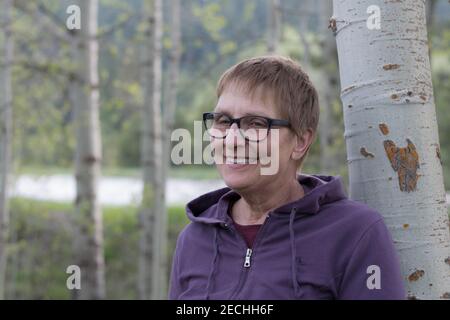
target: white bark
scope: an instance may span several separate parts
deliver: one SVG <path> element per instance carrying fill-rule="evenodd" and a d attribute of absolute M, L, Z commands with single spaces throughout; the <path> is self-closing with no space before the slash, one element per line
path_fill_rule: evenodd
<path fill-rule="evenodd" d="M 167 171 L 170 167 L 170 137 L 171 133 L 174 128 L 176 106 L 177 104 L 177 87 L 179 75 L 179 69 L 181 53 L 181 34 L 180 23 L 181 19 L 180 8 L 180 0 L 171 0 L 171 22 L 170 33 L 171 41 L 170 60 L 168 80 L 166 88 L 167 96 L 167 100 L 163 114 L 165 126 L 163 131 L 165 136 L 164 141 L 164 156 L 165 172 L 164 177 L 167 177 Z"/>
<path fill-rule="evenodd" d="M 320 142 L 320 157 L 321 172 L 331 172 L 335 167 L 336 160 L 333 155 L 332 142 L 333 134 L 332 130 L 333 126 L 333 103 L 338 94 L 336 89 L 337 83 L 336 75 L 334 71 L 337 63 L 336 50 L 336 43 L 331 33 L 329 32 L 328 27 L 332 12 L 332 3 L 328 1 L 322 1 L 319 3 L 320 15 L 320 28 L 323 38 L 322 55 L 321 59 L 322 63 L 322 75 L 320 99 L 321 99 L 320 106 L 319 138 Z"/>
<path fill-rule="evenodd" d="M 161 65 L 162 45 L 162 0 L 146 0 L 144 6 L 146 29 L 146 57 L 143 68 L 145 98 L 142 111 L 141 156 L 144 188 L 140 219 L 141 228 L 138 287 L 140 299 L 161 299 L 167 296 L 167 218 L 165 210 L 163 172 L 164 174 L 163 153 L 162 120 L 161 111 L 161 87 L 162 69 Z"/>
<path fill-rule="evenodd" d="M 6 274 L 9 215 L 9 199 L 11 160 L 12 130 L 12 93 L 11 72 L 13 57 L 12 20 L 12 11 L 13 5 L 12 0 L 5 0 L 2 5 L 2 9 L 0 12 L 0 24 L 2 28 L 3 45 L 0 48 L 0 116 L 1 120 L 0 129 L 0 300 L 4 299 Z"/>
<path fill-rule="evenodd" d="M 101 299 L 105 297 L 105 279 L 103 247 L 103 231 L 102 214 L 98 197 L 98 186 L 101 173 L 101 137 L 99 115 L 99 100 L 98 51 L 97 33 L 98 29 L 98 0 L 81 0 L 80 4 L 82 20 L 81 32 L 77 32 L 74 39 L 75 49 L 74 54 L 78 62 L 77 69 L 79 73 L 72 82 L 71 97 L 75 111 L 76 137 L 76 154 L 75 158 L 76 172 L 76 182 L 77 194 L 75 203 L 77 220 L 77 244 L 78 264 L 81 269 L 81 289 L 76 297 L 80 299 Z"/>
<path fill-rule="evenodd" d="M 399 1 L 365 0 L 334 0 L 334 14 L 342 89 L 341 96 L 343 105 L 350 181 L 350 193 L 352 198 L 366 203 L 381 212 L 391 232 L 400 257 L 407 293 L 410 298 L 435 299 L 448 297 L 450 289 L 450 243 L 442 168 L 439 157 L 439 142 L 428 51 L 424 1 L 407 0 Z M 369 30 L 366 26 L 369 5 L 377 5 L 381 10 L 381 30 Z"/>
<path fill-rule="evenodd" d="M 281 0 L 269 0 L 268 25 L 268 36 L 267 49 L 269 54 L 277 53 L 281 34 L 281 12 L 282 14 L 281 5 Z"/>
<path fill-rule="evenodd" d="M 309 15 L 311 4 L 311 0 L 304 0 L 301 7 L 300 11 L 302 14 L 300 15 L 299 34 L 300 38 L 303 48 L 303 55 L 302 59 L 303 63 L 303 67 L 309 68 L 310 66 L 310 45 L 307 38 L 307 34 L 309 30 L 308 24 L 310 13 Z"/>

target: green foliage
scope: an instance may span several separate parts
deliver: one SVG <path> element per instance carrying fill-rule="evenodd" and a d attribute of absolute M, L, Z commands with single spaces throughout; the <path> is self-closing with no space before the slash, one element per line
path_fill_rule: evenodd
<path fill-rule="evenodd" d="M 74 232 L 71 227 L 74 213 L 70 204 L 36 201 L 19 198 L 13 198 L 11 202 L 11 244 L 9 248 L 9 265 L 7 277 L 7 299 L 68 299 L 72 296 L 66 286 L 67 275 L 65 271 L 68 265 L 76 264 L 74 258 Z M 137 216 L 138 208 L 129 206 L 127 207 L 108 207 L 103 209 L 105 259 L 106 269 L 107 297 L 113 299 L 137 299 L 137 274 L 139 233 Z M 188 221 L 183 207 L 170 207 L 169 212 L 169 240 L 168 245 L 169 261 L 174 250 L 178 234 Z"/>
<path fill-rule="evenodd" d="M 72 264 L 71 253 L 71 247 L 72 241 L 70 231 L 67 227 L 67 216 L 63 212 L 69 210 L 70 205 L 14 199 L 11 202 L 11 244 L 9 248 L 9 259 L 7 273 L 7 298 L 24 299 L 49 299 L 55 296 L 64 299 L 70 298 L 69 291 L 65 288 L 66 276 L 65 271 L 67 266 Z"/>
<path fill-rule="evenodd" d="M 202 5 L 194 4 L 192 11 L 194 16 L 200 19 L 203 27 L 211 38 L 213 40 L 217 41 L 221 40 L 221 32 L 227 25 L 227 21 L 225 17 L 221 13 L 221 7 L 219 3 L 213 3 L 215 2 Z"/>

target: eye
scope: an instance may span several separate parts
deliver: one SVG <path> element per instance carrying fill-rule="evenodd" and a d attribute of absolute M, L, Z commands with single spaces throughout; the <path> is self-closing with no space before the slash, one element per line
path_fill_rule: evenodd
<path fill-rule="evenodd" d="M 249 126 L 253 128 L 266 128 L 267 126 L 267 121 L 265 119 L 259 118 L 250 118 L 248 122 Z"/>
<path fill-rule="evenodd" d="M 215 122 L 216 123 L 221 125 L 225 125 L 230 124 L 230 120 L 229 117 L 228 117 L 224 115 L 216 115 L 214 120 Z"/>

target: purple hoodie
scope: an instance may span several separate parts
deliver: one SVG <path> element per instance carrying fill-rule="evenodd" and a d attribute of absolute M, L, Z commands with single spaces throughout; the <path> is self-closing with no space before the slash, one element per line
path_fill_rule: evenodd
<path fill-rule="evenodd" d="M 405 293 L 397 255 L 390 235 L 379 213 L 365 205 L 348 199 L 345 194 L 341 179 L 337 177 L 300 175 L 298 179 L 306 191 L 304 197 L 271 211 L 258 233 L 252 250 L 248 249 L 244 240 L 234 227 L 231 217 L 227 214 L 229 204 L 240 197 L 235 191 L 225 188 L 208 193 L 187 204 L 187 215 L 191 221 L 179 235 L 173 259 L 169 299 L 246 299 L 250 300 L 313 299 L 405 299 Z"/>

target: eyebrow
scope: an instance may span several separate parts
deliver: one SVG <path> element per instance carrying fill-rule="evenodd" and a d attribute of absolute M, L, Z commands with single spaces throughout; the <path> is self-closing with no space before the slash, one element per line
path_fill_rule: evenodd
<path fill-rule="evenodd" d="M 259 116 L 268 118 L 272 118 L 272 117 L 268 115 L 263 113 L 253 112 L 247 112 L 243 114 L 242 117 L 245 116 Z M 232 117 L 230 113 L 230 112 L 223 110 L 217 109 L 213 111 L 219 113 L 221 113 L 227 115 L 227 116 Z"/>

